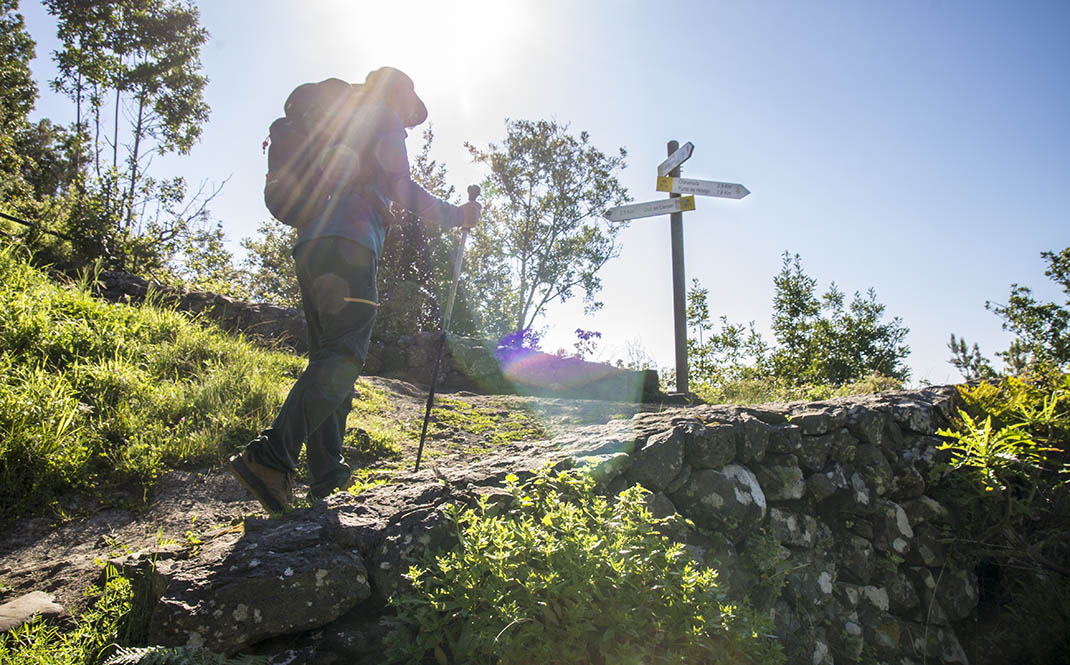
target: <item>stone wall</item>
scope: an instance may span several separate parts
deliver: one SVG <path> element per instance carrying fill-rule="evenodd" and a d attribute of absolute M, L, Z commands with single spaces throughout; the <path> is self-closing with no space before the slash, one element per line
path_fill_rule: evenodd
<path fill-rule="evenodd" d="M 115 563 L 141 581 L 146 635 L 152 644 L 205 646 L 226 653 L 254 650 L 303 663 L 378 663 L 385 599 L 405 583 L 402 576 L 412 556 L 450 544 L 452 535 L 441 510 L 448 503 L 473 501 L 479 495 L 499 496 L 503 478 L 547 465 L 589 467 L 608 493 L 639 483 L 651 490 L 650 509 L 663 516 L 679 512 L 697 526 L 672 533 L 697 557 L 718 568 L 724 581 L 740 592 L 751 587 L 740 558 L 754 539 L 774 536 L 788 576 L 771 613 L 790 662 L 817 665 L 870 662 L 904 665 L 970 662 L 962 628 L 977 616 L 978 584 L 973 571 L 941 541 L 944 527 L 954 527 L 956 516 L 933 498 L 932 471 L 939 454 L 935 431 L 947 422 L 957 397 L 953 387 L 822 402 L 760 407 L 706 406 L 672 409 L 576 430 L 553 441 L 507 445 L 481 461 L 399 476 L 395 485 L 374 488 L 358 497 L 334 495 L 324 507 L 296 511 L 278 520 L 247 520 L 243 533 L 225 530 L 207 539 L 195 557 L 184 549 L 131 556 Z"/>

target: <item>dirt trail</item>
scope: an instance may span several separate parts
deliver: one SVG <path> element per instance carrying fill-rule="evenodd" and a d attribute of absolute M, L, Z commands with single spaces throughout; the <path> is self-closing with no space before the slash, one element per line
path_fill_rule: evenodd
<path fill-rule="evenodd" d="M 120 507 L 99 507 L 87 517 L 59 525 L 46 517 L 21 520 L 0 534 L 0 603 L 34 590 L 50 592 L 68 609 L 82 609 L 88 602 L 82 591 L 102 580 L 102 562 L 123 553 L 141 551 L 174 542 L 185 543 L 203 537 L 206 533 L 240 523 L 243 517 L 260 513 L 262 508 L 219 466 L 174 471 L 161 476 L 144 509 L 134 512 Z M 436 418 L 424 451 L 425 464 L 432 468 L 464 464 L 493 454 L 495 444 L 502 436 L 527 435 L 529 439 L 550 440 L 581 426 L 604 423 L 614 418 L 628 418 L 640 410 L 654 409 L 658 406 L 599 401 L 471 394 L 462 392 L 442 394 L 436 401 Z M 391 469 L 410 468 L 415 459 L 419 424 L 424 414 L 427 392 L 411 383 L 368 376 L 362 382 L 389 395 L 384 415 L 417 434 L 403 438 L 393 459 L 369 459 L 366 466 L 389 476 Z M 297 495 L 304 496 L 308 489 L 298 484 Z"/>

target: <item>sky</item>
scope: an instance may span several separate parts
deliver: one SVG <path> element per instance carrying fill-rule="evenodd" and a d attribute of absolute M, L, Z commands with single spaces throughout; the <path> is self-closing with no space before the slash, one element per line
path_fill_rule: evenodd
<path fill-rule="evenodd" d="M 628 167 L 618 176 L 637 203 L 666 197 L 655 190 L 656 169 L 671 139 L 696 145 L 682 176 L 743 184 L 753 193 L 742 200 L 697 197 L 696 210 L 684 214 L 685 272 L 709 290 L 710 315 L 756 326 L 769 339 L 774 280 L 784 252 L 797 253 L 822 293 L 833 283 L 848 294 L 874 288 L 887 318 L 900 317 L 907 328 L 912 384 L 959 381 L 946 346 L 951 332 L 975 343 L 990 357 L 1011 340 L 985 302 L 1005 302 L 1012 283 L 1029 285 L 1040 299 L 1061 301 L 1039 253 L 1070 246 L 1070 5 L 1062 0 L 846 0 L 778 1 L 502 0 L 374 2 L 331 0 L 200 0 L 201 22 L 212 36 L 201 52 L 212 116 L 190 155 L 157 158 L 153 173 L 185 176 L 193 185 L 226 183 L 210 210 L 222 222 L 234 249 L 268 217 L 261 198 L 266 161 L 260 146 L 289 92 L 298 84 L 334 76 L 355 82 L 380 65 L 396 66 L 413 77 L 436 135 L 432 156 L 444 164 L 459 192 L 486 175 L 469 160 L 464 141 L 483 146 L 505 137 L 505 119 L 553 119 L 590 133 L 592 144 L 609 154 L 626 147 Z M 542 321 L 545 349 L 572 348 L 577 328 L 602 332 L 597 358 L 613 360 L 639 348 L 664 369 L 674 365 L 669 217 L 637 219 L 619 236 L 620 254 L 602 269 L 601 311 L 585 316 L 580 300 L 551 307 Z M 54 74 L 55 22 L 36 1 L 22 0 L 21 9 L 38 47 L 33 69 L 42 91 L 34 116 L 72 122 L 73 104 L 47 89 Z M 408 139 L 410 155 L 421 147 L 419 127 Z"/>

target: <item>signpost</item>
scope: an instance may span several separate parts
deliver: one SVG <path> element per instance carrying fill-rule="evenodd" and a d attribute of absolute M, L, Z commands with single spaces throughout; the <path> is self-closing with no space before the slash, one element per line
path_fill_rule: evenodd
<path fill-rule="evenodd" d="M 693 196 L 684 197 L 619 206 L 607 211 L 605 218 L 615 222 L 694 210 L 696 205 Z"/>
<path fill-rule="evenodd" d="M 659 177 L 668 175 L 691 157 L 694 146 L 691 142 L 687 142 L 681 147 L 671 151 L 667 159 L 658 166 L 657 171 Z"/>
<path fill-rule="evenodd" d="M 741 199 L 750 194 L 749 190 L 740 184 L 662 176 L 657 178 L 656 191 L 693 195 L 700 195 L 734 199 Z"/>
<path fill-rule="evenodd" d="M 687 393 L 689 380 L 687 359 L 686 294 L 682 218 L 682 212 L 695 210 L 694 195 L 741 199 L 750 194 L 749 190 L 742 184 L 680 178 L 680 166 L 692 156 L 694 146 L 690 141 L 679 147 L 678 141 L 669 141 L 667 145 L 667 159 L 657 166 L 657 191 L 669 192 L 669 199 L 615 207 L 608 210 L 605 215 L 606 219 L 616 222 L 666 214 L 670 215 L 674 313 L 676 389 L 680 393 Z"/>

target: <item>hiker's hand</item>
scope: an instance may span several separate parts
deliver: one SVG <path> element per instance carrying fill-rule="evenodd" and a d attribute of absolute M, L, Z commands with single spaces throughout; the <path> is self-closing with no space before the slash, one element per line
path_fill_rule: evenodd
<path fill-rule="evenodd" d="M 480 218 L 482 206 L 477 201 L 469 201 L 460 206 L 463 216 L 460 226 L 465 229 L 473 229 L 478 223 Z"/>

